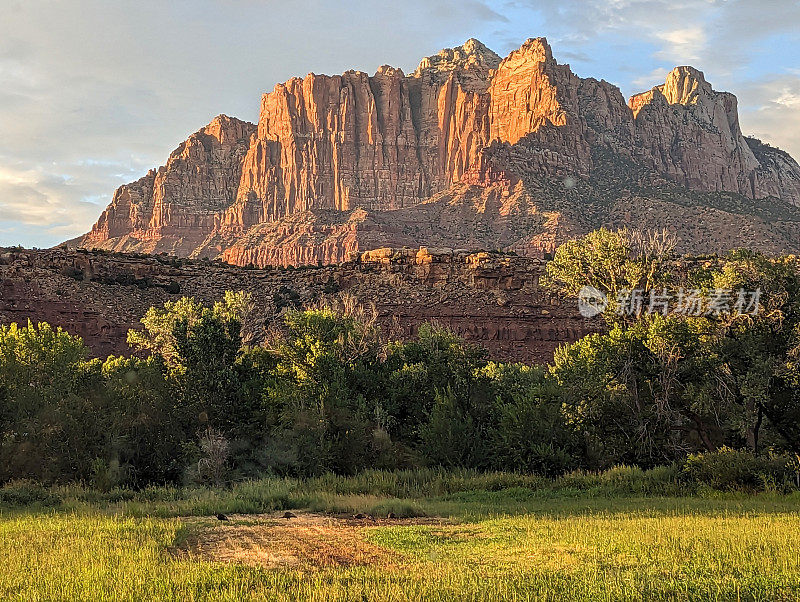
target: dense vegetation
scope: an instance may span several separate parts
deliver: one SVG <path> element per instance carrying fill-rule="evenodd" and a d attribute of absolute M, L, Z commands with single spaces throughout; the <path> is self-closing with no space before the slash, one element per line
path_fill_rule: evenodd
<path fill-rule="evenodd" d="M 128 335 L 136 356 L 91 360 L 81 340 L 44 323 L 0 327 L 0 483 L 24 478 L 44 483 L 87 482 L 104 491 L 120 485 L 138 488 L 154 483 L 200 482 L 217 486 L 260 476 L 311 476 L 325 473 L 354 474 L 367 469 L 434 467 L 508 471 L 554 477 L 576 470 L 599 471 L 622 463 L 644 469 L 671 464 L 678 478 L 726 487 L 791 489 L 797 487 L 800 419 L 800 279 L 795 258 L 771 258 L 746 251 L 704 260 L 673 257 L 668 239 L 601 230 L 561 247 L 548 268 L 549 286 L 572 295 L 588 283 L 609 296 L 608 330 L 560 348 L 549 367 L 491 362 L 485 351 L 432 324 L 422 326 L 416 338 L 403 342 L 384 340 L 373 316 L 347 299 L 327 306 L 285 312 L 285 329 L 262 346 L 250 346 L 244 333 L 251 301 L 242 293 L 231 293 L 211 308 L 187 297 L 149 310 L 142 320 L 143 328 Z M 709 295 L 713 290 L 760 289 L 760 311 L 748 314 L 694 315 L 668 313 L 616 314 L 614 303 L 623 289 L 642 288 L 646 293 L 680 283 Z"/>

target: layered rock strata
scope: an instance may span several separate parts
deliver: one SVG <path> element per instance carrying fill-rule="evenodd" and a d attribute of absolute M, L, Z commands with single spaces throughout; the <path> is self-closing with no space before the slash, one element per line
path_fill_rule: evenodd
<path fill-rule="evenodd" d="M 347 294 L 365 306 L 374 306 L 385 332 L 401 338 L 415 334 L 421 323 L 432 321 L 447 326 L 470 342 L 485 346 L 496 359 L 547 362 L 559 344 L 575 340 L 601 326 L 578 315 L 576 301 L 557 298 L 538 287 L 543 264 L 539 260 L 505 255 L 417 249 L 381 249 L 358 255 L 345 264 L 301 269 L 245 269 L 216 262 L 179 260 L 164 255 L 145 257 L 56 249 L 47 251 L 0 249 L 0 324 L 46 321 L 83 337 L 95 356 L 127 353 L 126 336 L 128 329 L 140 327 L 139 320 L 149 308 L 187 294 L 210 304 L 221 298 L 226 290 L 246 290 L 253 295 L 255 308 L 246 333 L 253 343 L 261 341 L 268 327 L 280 326 L 283 311 Z"/>

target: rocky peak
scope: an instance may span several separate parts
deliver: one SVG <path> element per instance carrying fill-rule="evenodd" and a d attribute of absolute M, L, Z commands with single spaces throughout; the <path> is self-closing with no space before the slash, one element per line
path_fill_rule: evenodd
<path fill-rule="evenodd" d="M 491 138 L 513 144 L 529 134 L 537 132 L 543 125 L 566 126 L 570 112 L 574 115 L 577 111 L 575 95 L 578 81 L 567 65 L 558 65 L 554 59 L 550 47 L 545 38 L 529 38 L 519 49 L 514 51 L 500 63 L 493 75 L 490 88 L 491 102 Z"/>
<path fill-rule="evenodd" d="M 735 104 L 735 97 L 727 93 L 714 91 L 710 83 L 706 81 L 703 72 L 691 66 L 677 66 L 666 77 L 665 83 L 654 87 L 651 90 L 630 96 L 629 105 L 636 117 L 641 109 L 646 105 L 653 103 L 662 103 L 672 105 L 681 105 L 685 107 L 696 107 L 705 108 L 717 104 L 722 97 L 731 97 Z M 724 107 L 727 113 L 731 107 Z M 727 105 L 731 104 L 729 99 Z"/>
<path fill-rule="evenodd" d="M 695 190 L 734 191 L 753 198 L 766 197 L 766 189 L 754 176 L 759 163 L 742 135 L 738 118 L 737 98 L 731 93 L 714 91 L 701 71 L 689 66 L 679 66 L 669 73 L 664 84 L 630 98 L 629 104 L 637 124 L 637 136 L 645 151 L 646 160 L 650 161 L 656 170 L 669 175 L 683 185 Z M 684 141 L 681 154 L 674 151 L 676 141 Z M 792 192 L 787 198 L 797 197 Z"/>
<path fill-rule="evenodd" d="M 170 168 L 174 162 L 187 161 L 192 162 L 216 160 L 221 153 L 227 154 L 247 140 L 256 129 L 254 124 L 220 114 L 207 125 L 191 135 L 171 153 L 166 167 Z M 209 154 L 205 159 L 199 159 L 203 154 Z"/>
<path fill-rule="evenodd" d="M 405 76 L 402 69 L 393 67 L 389 65 L 381 65 L 377 70 L 375 76 L 399 77 L 401 78 Z"/>
<path fill-rule="evenodd" d="M 504 61 L 518 62 L 523 60 L 538 63 L 549 63 L 554 61 L 551 48 L 545 37 L 539 37 L 535 38 L 528 38 L 519 49 L 512 52 Z"/>
<path fill-rule="evenodd" d="M 696 104 L 699 98 L 713 94 L 712 86 L 705 80 L 704 73 L 691 66 L 677 66 L 667 76 L 665 83 L 657 88 L 670 104 L 680 104 L 685 105 Z"/>
<path fill-rule="evenodd" d="M 435 55 L 423 58 L 416 70 L 410 75 L 414 77 L 422 77 L 427 75 L 435 79 L 443 79 L 456 72 L 464 82 L 487 81 L 492 70 L 497 68 L 502 58 L 475 38 L 470 38 L 461 46 L 453 48 L 445 48 Z"/>
<path fill-rule="evenodd" d="M 238 143 L 242 139 L 247 137 L 254 131 L 256 126 L 253 124 L 236 118 L 230 117 L 224 114 L 220 114 L 213 119 L 208 125 L 198 132 L 213 137 L 222 145 Z"/>

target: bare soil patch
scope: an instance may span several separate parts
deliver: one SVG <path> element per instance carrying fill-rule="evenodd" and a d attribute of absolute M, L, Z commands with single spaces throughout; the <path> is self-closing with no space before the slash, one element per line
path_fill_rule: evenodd
<path fill-rule="evenodd" d="M 442 519 L 357 519 L 309 513 L 299 513 L 296 518 L 284 519 L 278 515 L 229 515 L 229 522 L 206 518 L 188 517 L 182 520 L 193 527 L 193 533 L 177 553 L 204 560 L 235 563 L 269 568 L 290 567 L 314 569 L 318 568 L 367 565 L 394 568 L 399 560 L 398 553 L 367 542 L 363 533 L 368 527 L 422 524 L 443 524 Z"/>

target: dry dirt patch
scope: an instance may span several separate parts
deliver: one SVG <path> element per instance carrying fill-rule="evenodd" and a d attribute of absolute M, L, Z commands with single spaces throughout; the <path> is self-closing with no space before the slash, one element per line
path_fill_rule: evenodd
<path fill-rule="evenodd" d="M 177 553 L 204 560 L 236 563 L 271 568 L 284 567 L 315 568 L 370 565 L 391 568 L 399 561 L 398 553 L 373 544 L 365 539 L 363 531 L 369 527 L 380 526 L 422 524 L 442 524 L 441 519 L 355 519 L 308 513 L 289 519 L 279 518 L 275 515 L 230 515 L 228 522 L 190 517 L 183 520 L 193 527 L 193 534 Z"/>

